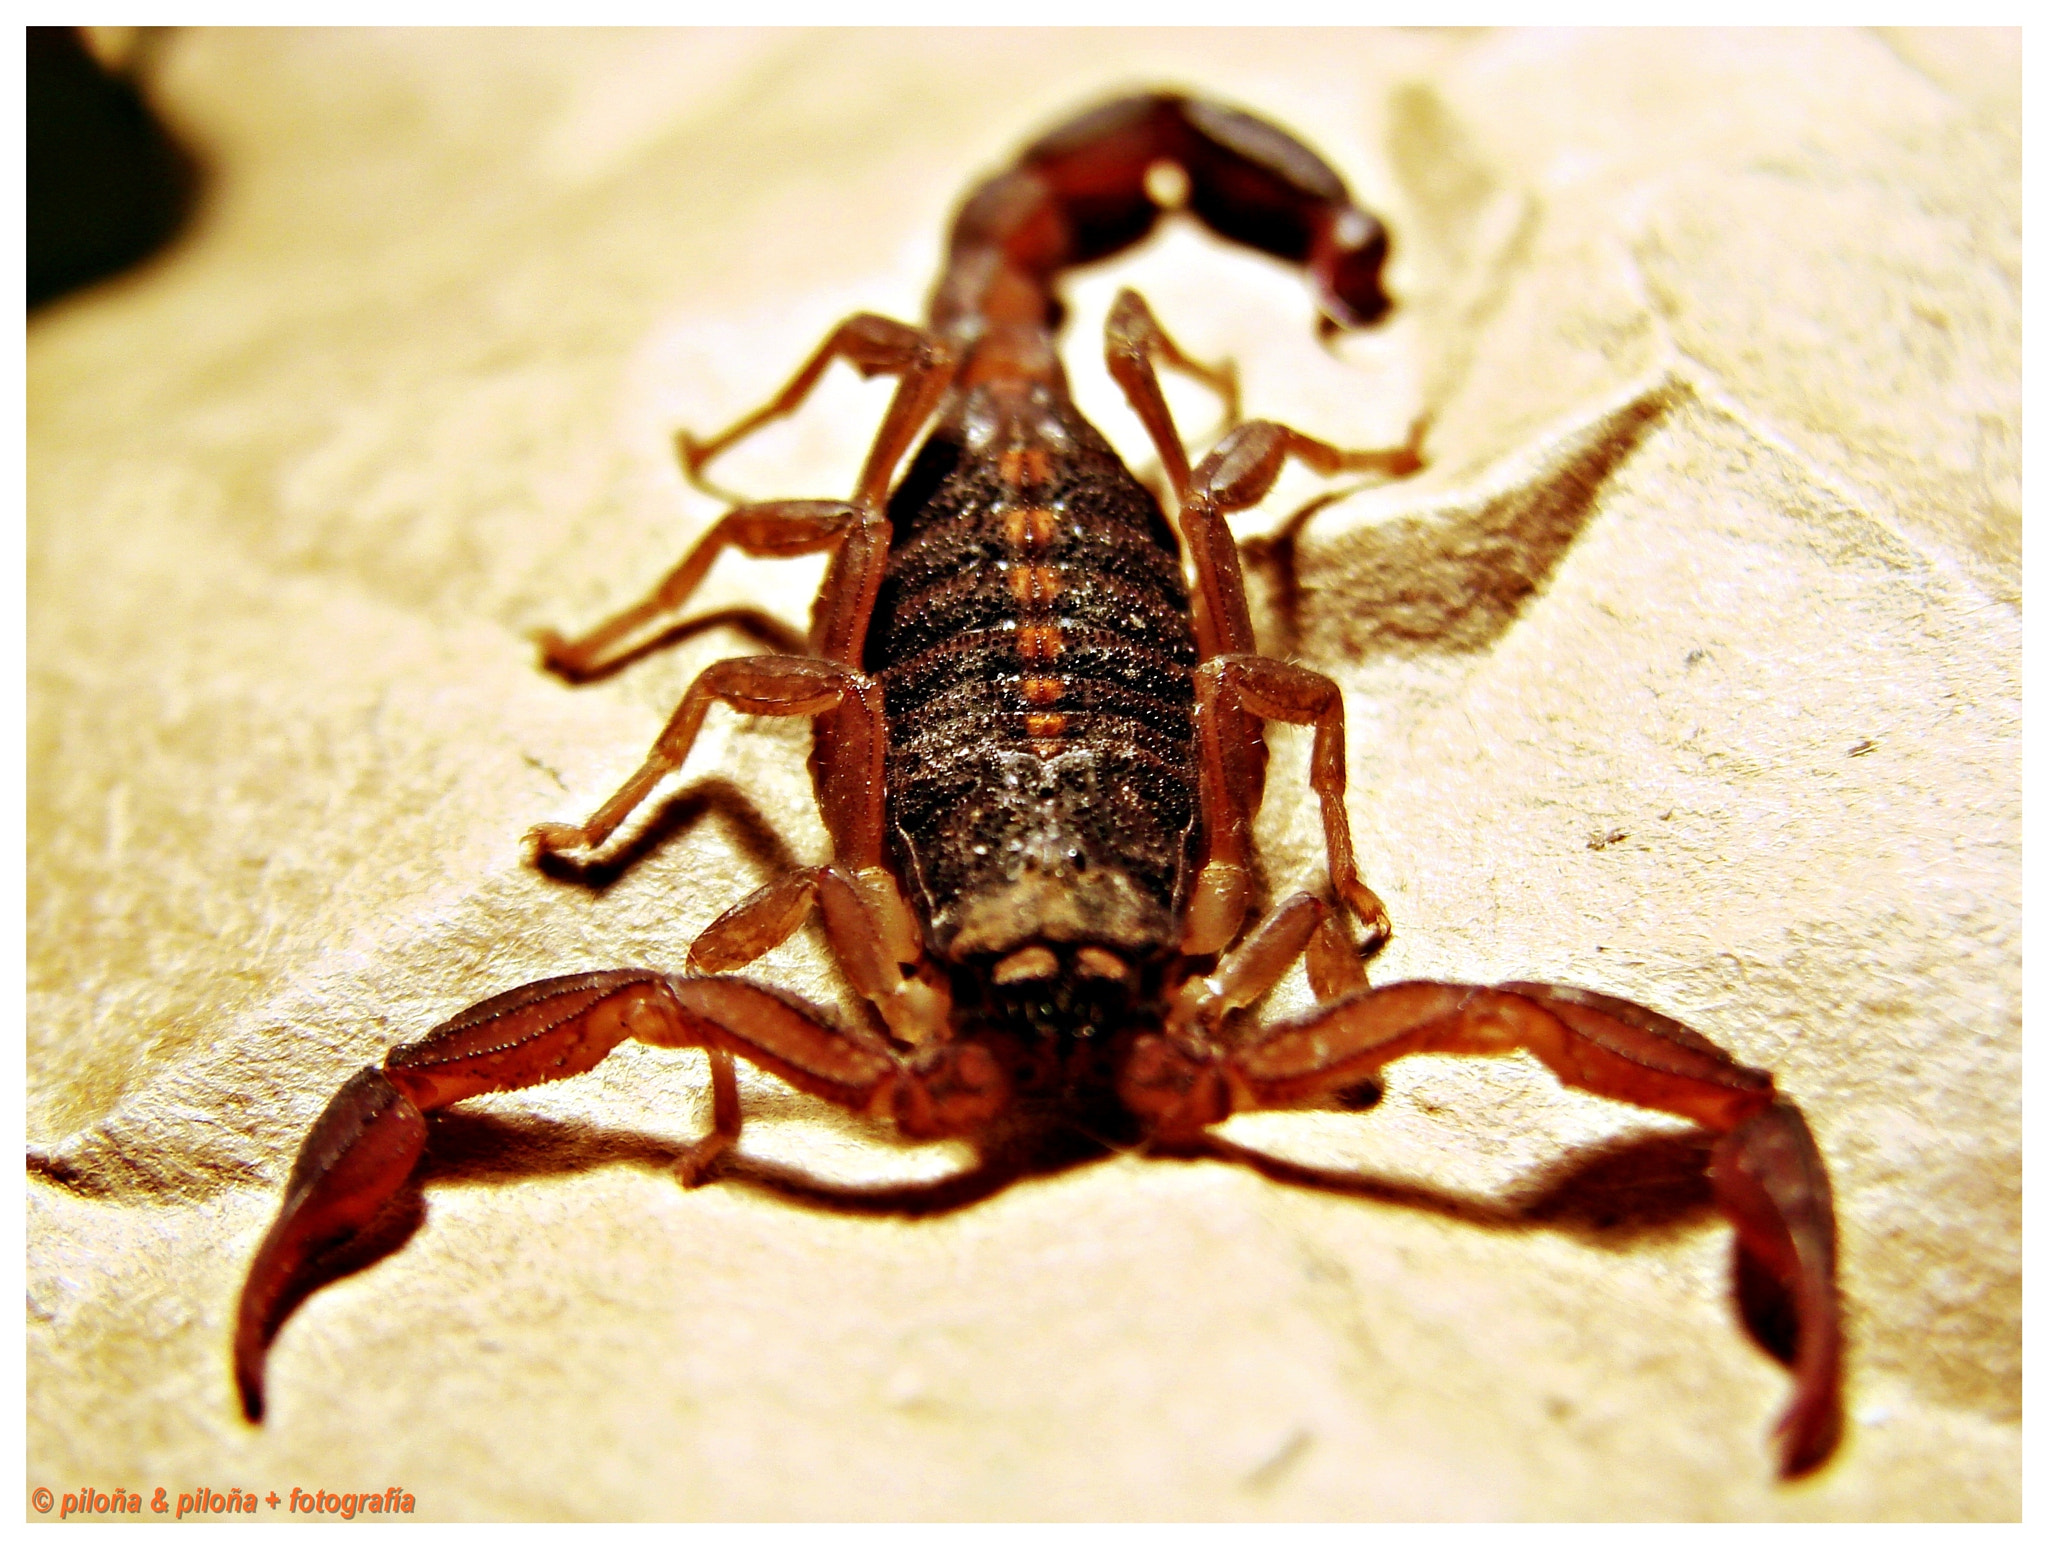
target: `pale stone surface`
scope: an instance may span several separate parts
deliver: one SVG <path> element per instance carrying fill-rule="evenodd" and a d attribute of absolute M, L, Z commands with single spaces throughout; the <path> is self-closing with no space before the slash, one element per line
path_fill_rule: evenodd
<path fill-rule="evenodd" d="M 161 91 L 214 167 L 211 201 L 190 240 L 146 271 L 54 309 L 30 326 L 29 1482 L 412 1491 L 428 1517 L 2010 1517 L 2018 1511 L 2018 46 L 2001 34 L 198 34 L 168 48 Z M 1349 442 L 1388 441 L 1426 409 L 1432 465 L 1417 479 L 1326 506 L 1298 530 L 1293 607 L 1266 610 L 1265 637 L 1346 683 L 1359 849 L 1398 926 L 1376 976 L 1575 981 L 1664 1007 L 1778 1076 L 1809 1113 L 1837 1186 L 1851 1333 L 1848 1442 L 1817 1481 L 1775 1486 L 1764 1439 L 1787 1385 L 1737 1324 L 1724 1227 L 1700 1211 L 1604 1229 L 1578 1215 L 1491 1227 L 1446 1212 L 1451 1201 L 1534 1199 L 1568 1156 L 1671 1125 L 1561 1090 L 1531 1062 L 1410 1062 L 1374 1113 L 1246 1117 L 1232 1137 L 1320 1167 L 1421 1185 L 1422 1209 L 1290 1187 L 1233 1167 L 1121 1158 L 1021 1184 L 966 1211 L 920 1220 L 825 1210 L 735 1182 L 684 1193 L 662 1166 L 704 1120 L 702 1060 L 629 1048 L 581 1080 L 473 1105 L 494 1116 L 443 1125 L 422 1226 L 398 1252 L 312 1298 L 277 1343 L 267 1426 L 239 1420 L 226 1365 L 234 1293 L 304 1129 L 347 1073 L 483 995 L 576 967 L 680 962 L 689 935 L 787 858 L 822 855 L 796 727 L 715 723 L 684 782 L 715 797 L 601 893 L 540 876 L 517 842 L 535 820 L 583 816 L 634 764 L 691 674 L 747 641 L 722 629 L 577 691 L 535 670 L 530 630 L 584 624 L 639 594 L 716 512 L 675 474 L 668 437 L 751 407 L 845 311 L 917 315 L 951 201 L 1031 130 L 1118 85 L 1179 80 L 1272 114 L 1324 150 L 1395 227 L 1397 321 L 1322 356 L 1295 276 L 1177 231 L 1128 266 L 1078 282 L 1070 354 L 1084 405 L 1134 456 L 1142 446 L 1096 363 L 1101 312 L 1129 279 L 1193 352 L 1239 359 L 1249 408 Z M 929 1178 L 955 1166 L 749 1075 L 746 1151 L 844 1181 Z M 834 379 L 807 413 L 719 470 L 760 494 L 839 494 L 879 410 L 879 392 Z M 1263 841 L 1276 888 L 1321 875 L 1299 739 L 1282 735 Z M 802 615 L 817 566 L 732 562 L 702 600 Z M 816 1000 L 839 992 L 807 937 L 760 970 Z"/>

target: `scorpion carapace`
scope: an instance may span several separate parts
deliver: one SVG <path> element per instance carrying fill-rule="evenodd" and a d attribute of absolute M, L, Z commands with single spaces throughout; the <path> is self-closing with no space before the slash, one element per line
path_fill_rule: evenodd
<path fill-rule="evenodd" d="M 1552 985 L 1367 984 L 1363 963 L 1389 933 L 1385 910 L 1357 872 L 1345 809 L 1344 699 L 1329 677 L 1258 654 L 1228 514 L 1262 501 L 1290 457 L 1325 475 L 1397 476 L 1420 466 L 1419 447 L 1345 451 L 1270 421 L 1239 423 L 1192 468 L 1156 377 L 1161 364 L 1209 384 L 1235 422 L 1235 375 L 1183 355 L 1133 292 L 1120 294 L 1107 322 L 1108 367 L 1158 450 L 1174 520 L 1073 407 L 1054 346 L 1062 273 L 1135 244 L 1177 206 L 1223 237 L 1305 267 L 1325 331 L 1366 325 L 1385 313 L 1386 233 L 1322 160 L 1282 130 L 1241 112 L 1175 93 L 1115 100 L 1041 139 L 962 203 L 924 328 L 864 313 L 843 321 L 772 401 L 712 440 L 677 437 L 688 477 L 765 422 L 792 413 L 835 360 L 898 384 L 850 500 L 736 502 L 646 599 L 576 640 L 542 636 L 546 665 L 572 681 L 610 672 L 670 628 L 720 553 L 830 555 L 805 654 L 722 660 L 697 677 L 640 769 L 582 825 L 543 823 L 531 835 L 540 852 L 593 851 L 686 759 L 709 707 L 813 722 L 812 778 L 834 858 L 772 881 L 713 921 L 692 943 L 685 973 L 613 969 L 528 984 L 476 1005 L 348 1081 L 310 1132 L 240 1301 L 234 1365 L 246 1413 L 259 1417 L 267 1346 L 293 1304 L 399 1197 L 427 1142 L 424 1114 L 465 1098 L 578 1075 L 626 1039 L 706 1051 L 714 1122 L 676 1165 L 684 1182 L 705 1181 L 741 1133 L 734 1060 L 741 1057 L 812 1095 L 894 1123 L 905 1136 L 994 1141 L 1021 1114 L 1065 1116 L 1095 1135 L 1187 1150 L 1233 1111 L 1339 1102 L 1408 1053 L 1533 1053 L 1569 1085 L 1688 1118 L 1717 1136 L 1711 1176 L 1743 1251 L 1778 1283 L 1797 1319 L 1793 1400 L 1779 1427 L 1785 1473 L 1817 1467 L 1839 1435 L 1840 1331 L 1829 1181 L 1804 1119 L 1771 1082 L 1686 1027 L 1630 1002 Z M 1333 899 L 1297 893 L 1248 930 L 1250 828 L 1263 796 L 1266 720 L 1308 726 Z M 864 1014 L 843 1023 L 737 974 L 815 914 Z M 1274 1025 L 1231 1026 L 1301 960 L 1317 1006 Z"/>

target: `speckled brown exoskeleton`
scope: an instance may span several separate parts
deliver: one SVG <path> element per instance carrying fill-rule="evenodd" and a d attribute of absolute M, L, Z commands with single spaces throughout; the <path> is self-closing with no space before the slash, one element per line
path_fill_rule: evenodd
<path fill-rule="evenodd" d="M 724 660 L 697 677 L 639 771 L 583 825 L 541 824 L 531 836 L 542 853 L 594 851 L 686 760 L 710 706 L 813 722 L 811 769 L 833 861 L 778 878 L 726 911 L 693 941 L 684 972 L 617 968 L 528 983 L 475 1005 L 346 1083 L 309 1133 L 241 1296 L 234 1364 L 246 1414 L 261 1416 L 266 1349 L 314 1268 L 363 1234 L 405 1187 L 428 1141 L 424 1115 L 468 1097 L 577 1076 L 628 1038 L 707 1054 L 714 1125 L 676 1164 L 685 1183 L 707 1181 L 742 1132 L 734 1059 L 917 1137 L 988 1143 L 1019 1123 L 1065 1123 L 1111 1143 L 1187 1149 L 1232 1112 L 1337 1102 L 1404 1054 L 1531 1052 L 1569 1085 L 1690 1119 L 1714 1135 L 1714 1192 L 1746 1255 L 1774 1280 L 1796 1318 L 1792 1401 L 1779 1426 L 1783 1472 L 1810 1471 L 1840 1433 L 1840 1334 L 1831 1189 L 1804 1118 L 1763 1073 L 1653 1010 L 1586 990 L 1536 983 L 1368 985 L 1364 965 L 1391 927 L 1355 862 L 1345 804 L 1344 698 L 1328 676 L 1258 653 L 1229 514 L 1261 502 L 1290 458 L 1324 475 L 1397 476 L 1420 466 L 1419 446 L 1349 452 L 1267 420 L 1239 423 L 1193 467 L 1155 376 L 1163 364 L 1216 388 L 1235 419 L 1235 377 L 1183 355 L 1134 292 L 1119 296 L 1106 328 L 1109 368 L 1158 449 L 1173 520 L 1072 404 L 1055 346 L 1061 273 L 1131 247 L 1177 206 L 1222 237 L 1306 268 L 1326 332 L 1370 325 L 1385 312 L 1386 231 L 1317 155 L 1269 122 L 1197 98 L 1161 92 L 1111 101 L 1041 138 L 966 198 L 923 328 L 864 313 L 845 320 L 768 404 L 711 441 L 678 438 L 688 475 L 765 422 L 792 413 L 835 360 L 898 383 L 851 499 L 748 502 L 730 508 L 646 600 L 576 640 L 543 637 L 546 664 L 572 681 L 608 671 L 677 617 L 720 553 L 830 556 L 805 654 Z M 1319 802 L 1334 901 L 1300 892 L 1249 925 L 1251 824 L 1264 796 L 1267 720 L 1313 728 L 1310 783 Z M 738 971 L 787 938 L 815 912 L 864 1015 L 838 1021 Z M 1242 1015 L 1300 960 L 1318 1002 L 1307 1014 L 1262 1026 Z"/>

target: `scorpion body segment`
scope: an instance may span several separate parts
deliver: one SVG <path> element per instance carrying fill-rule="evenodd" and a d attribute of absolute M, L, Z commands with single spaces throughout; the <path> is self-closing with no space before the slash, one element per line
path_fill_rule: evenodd
<path fill-rule="evenodd" d="M 709 441 L 677 436 L 688 478 L 760 425 L 795 411 L 834 360 L 897 384 L 850 500 L 736 501 L 647 598 L 576 639 L 542 635 L 545 664 L 571 681 L 610 673 L 658 641 L 722 553 L 830 556 L 805 654 L 726 659 L 696 678 L 640 768 L 584 824 L 542 823 L 531 836 L 541 852 L 594 851 L 684 762 L 711 706 L 812 721 L 812 776 L 833 859 L 769 881 L 699 933 L 683 973 L 624 968 L 529 983 L 476 1005 L 348 1081 L 310 1132 L 241 1295 L 234 1368 L 246 1414 L 261 1416 L 265 1352 L 291 1307 L 389 1211 L 429 1142 L 425 1114 L 469 1097 L 578 1075 L 626 1040 L 705 1051 L 711 1077 L 712 1129 L 675 1163 L 686 1184 L 710 1179 L 741 1133 L 736 1059 L 916 1138 L 960 1137 L 993 1148 L 1023 1124 L 1062 1125 L 1093 1140 L 1190 1149 L 1232 1112 L 1343 1102 L 1406 1054 L 1531 1052 L 1568 1085 L 1685 1117 L 1714 1135 L 1713 1188 L 1745 1254 L 1778 1284 L 1797 1319 L 1793 1401 L 1780 1425 L 1782 1469 L 1804 1473 L 1828 1457 L 1839 1433 L 1841 1338 L 1828 1177 L 1803 1118 L 1771 1082 L 1689 1028 L 1633 1003 L 1556 985 L 1368 984 L 1364 964 L 1389 933 L 1385 910 L 1358 872 L 1345 807 L 1344 697 L 1329 677 L 1258 653 L 1229 515 L 1262 501 L 1290 457 L 1324 475 L 1398 476 L 1419 467 L 1420 424 L 1402 448 L 1348 452 L 1271 421 L 1237 423 L 1234 373 L 1186 357 L 1133 292 L 1121 293 L 1107 321 L 1107 364 L 1158 452 L 1172 517 L 1072 404 L 1055 346 L 1063 273 L 1131 246 L 1180 208 L 1224 238 L 1303 267 L 1326 331 L 1369 324 L 1385 312 L 1386 233 L 1321 159 L 1275 125 L 1196 98 L 1160 92 L 1109 102 L 1037 141 L 963 201 L 923 328 L 864 313 L 843 321 L 770 402 Z M 1320 807 L 1332 898 L 1299 892 L 1248 927 L 1252 826 L 1266 783 L 1265 721 L 1313 728 L 1309 781 Z M 738 973 L 815 916 L 862 1012 L 841 1021 Z M 1162 364 L 1216 389 L 1235 428 L 1192 464 L 1159 386 Z M 1226 1026 L 1300 961 L 1317 1004 L 1286 1022 Z"/>

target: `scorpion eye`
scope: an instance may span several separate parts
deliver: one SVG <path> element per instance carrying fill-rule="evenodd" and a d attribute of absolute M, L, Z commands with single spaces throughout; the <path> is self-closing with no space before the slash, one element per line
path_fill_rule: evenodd
<path fill-rule="evenodd" d="M 1079 949 L 1075 954 L 1074 967 L 1076 974 L 1082 977 L 1123 982 L 1130 978 L 1130 970 L 1127 964 L 1114 953 L 1100 947 L 1088 946 Z"/>

